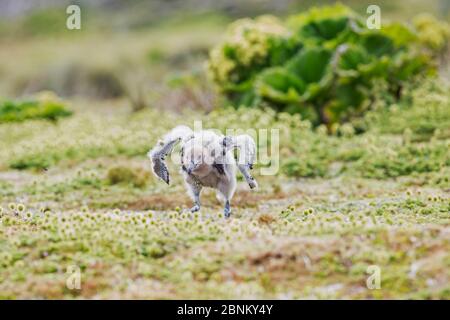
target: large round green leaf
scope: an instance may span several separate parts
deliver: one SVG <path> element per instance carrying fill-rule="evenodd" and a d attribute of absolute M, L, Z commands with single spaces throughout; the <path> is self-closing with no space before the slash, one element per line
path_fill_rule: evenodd
<path fill-rule="evenodd" d="M 268 100 L 280 103 L 296 103 L 300 102 L 300 95 L 305 91 L 305 85 L 303 81 L 294 75 L 286 71 L 286 69 L 279 67 L 275 67 L 266 70 L 261 74 L 255 82 L 255 92 L 261 97 Z"/>
<path fill-rule="evenodd" d="M 383 55 L 389 55 L 394 53 L 395 49 L 394 42 L 388 36 L 373 32 L 369 32 L 362 35 L 360 42 L 361 44 L 366 50 L 370 54 L 379 57 Z"/>
<path fill-rule="evenodd" d="M 317 47 L 311 48 L 305 48 L 297 54 L 294 58 L 289 61 L 286 65 L 287 70 L 303 80 L 305 83 L 309 83 L 318 82 L 323 78 L 329 65 L 331 57 L 331 52 L 325 49 Z"/>
<path fill-rule="evenodd" d="M 369 63 L 371 60 L 369 55 L 363 47 L 354 45 L 347 45 L 346 47 L 339 56 L 337 63 L 337 68 L 340 70 L 357 70 L 360 65 Z"/>
<path fill-rule="evenodd" d="M 392 23 L 382 26 L 384 27 L 380 29 L 380 33 L 390 38 L 393 42 L 396 47 L 404 47 L 409 45 L 413 42 L 417 41 L 417 37 L 410 28 L 405 25 L 398 23 Z"/>
<path fill-rule="evenodd" d="M 313 21 L 303 26 L 299 31 L 300 36 L 303 38 L 314 38 L 319 42 L 336 38 L 339 34 L 345 30 L 348 24 L 349 18 L 347 17 L 341 17 L 333 19 L 325 19 L 317 21 Z"/>

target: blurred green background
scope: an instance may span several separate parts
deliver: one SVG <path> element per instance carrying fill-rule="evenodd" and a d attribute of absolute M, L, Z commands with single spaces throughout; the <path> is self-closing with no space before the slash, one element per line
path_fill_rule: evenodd
<path fill-rule="evenodd" d="M 151 105 L 168 109 L 197 108 L 211 109 L 217 99 L 208 82 L 203 80 L 203 67 L 209 49 L 219 41 L 228 23 L 239 17 L 256 16 L 267 13 L 283 16 L 300 12 L 314 5 L 331 4 L 335 1 L 263 0 L 231 1 L 220 0 L 148 1 L 135 0 L 131 1 L 106 0 L 92 1 L 52 1 L 2 0 L 0 4 L 0 97 L 11 98 L 23 97 L 44 90 L 50 90 L 63 97 L 103 101 L 118 98 L 136 110 Z M 450 0 L 441 0 L 353 1 L 341 1 L 363 15 L 368 5 L 377 4 L 381 7 L 382 19 L 387 21 L 391 19 L 409 21 L 419 13 L 428 12 L 444 20 L 448 20 L 450 12 Z M 70 4 L 78 4 L 81 8 L 82 30 L 67 30 L 66 25 L 66 7 Z M 179 86 L 188 82 L 190 86 Z"/>

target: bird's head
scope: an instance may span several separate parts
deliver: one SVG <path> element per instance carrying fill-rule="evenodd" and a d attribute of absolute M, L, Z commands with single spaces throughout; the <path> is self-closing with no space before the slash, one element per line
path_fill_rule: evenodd
<path fill-rule="evenodd" d="M 211 170 L 211 166 L 214 162 L 214 157 L 208 152 L 207 148 L 200 146 L 194 146 L 189 147 L 184 150 L 183 158 L 183 162 L 184 168 L 187 173 L 196 175 L 201 176 L 208 174 Z"/>

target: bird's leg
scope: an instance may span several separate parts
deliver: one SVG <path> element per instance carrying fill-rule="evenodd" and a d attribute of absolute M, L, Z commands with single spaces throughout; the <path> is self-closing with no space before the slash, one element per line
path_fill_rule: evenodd
<path fill-rule="evenodd" d="M 192 190 L 194 201 L 194 205 L 190 210 L 191 212 L 195 212 L 199 211 L 201 206 L 200 201 L 200 194 L 201 188 L 193 185 Z"/>
<path fill-rule="evenodd" d="M 224 214 L 226 218 L 229 218 L 231 214 L 230 201 L 228 200 L 226 200 L 224 210 Z"/>
<path fill-rule="evenodd" d="M 236 185 L 236 181 L 235 176 L 230 176 L 231 172 L 228 172 L 228 177 L 230 178 L 224 178 L 219 184 L 217 188 L 221 197 L 224 201 L 224 215 L 226 218 L 230 217 L 231 213 L 230 202 L 233 196 L 235 189 Z"/>

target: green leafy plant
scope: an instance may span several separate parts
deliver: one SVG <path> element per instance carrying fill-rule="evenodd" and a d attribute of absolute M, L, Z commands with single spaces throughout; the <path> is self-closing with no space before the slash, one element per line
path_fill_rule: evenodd
<path fill-rule="evenodd" d="M 30 119 L 42 119 L 55 120 L 61 117 L 71 116 L 72 112 L 68 110 L 65 104 L 52 93 L 43 93 L 31 100 L 17 101 L 7 100 L 3 102 L 0 102 L 0 122 L 18 122 Z"/>
<path fill-rule="evenodd" d="M 345 121 L 366 111 L 373 101 L 374 84 L 383 81 L 388 85 L 387 93 L 396 99 L 400 98 L 404 83 L 419 74 L 431 75 L 435 69 L 434 56 L 435 50 L 441 50 L 448 40 L 447 25 L 429 17 L 417 19 L 415 29 L 399 23 L 386 24 L 379 30 L 371 30 L 367 28 L 363 19 L 346 6 L 339 5 L 316 8 L 289 18 L 285 24 L 273 17 L 263 16 L 253 20 L 249 19 L 238 20 L 231 25 L 224 42 L 211 51 L 208 66 L 211 77 L 221 92 L 236 106 L 252 106 L 267 105 L 278 111 L 300 114 L 317 124 L 323 123 L 329 126 L 333 123 Z M 436 39 L 427 41 L 426 34 L 432 32 L 436 31 Z"/>

